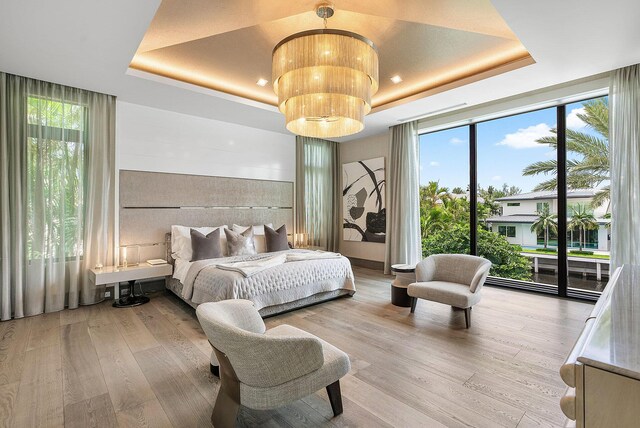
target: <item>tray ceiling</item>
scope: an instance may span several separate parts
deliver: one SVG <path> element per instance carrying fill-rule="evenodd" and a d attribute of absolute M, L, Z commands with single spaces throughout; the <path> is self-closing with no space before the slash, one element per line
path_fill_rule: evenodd
<path fill-rule="evenodd" d="M 533 59 L 488 0 L 372 0 L 366 1 L 335 1 L 336 13 L 328 22 L 328 27 L 355 32 L 372 40 L 378 48 L 380 63 L 380 89 L 373 99 L 373 108 L 381 108 L 488 77 L 534 63 Z M 284 38 L 297 32 L 323 27 L 323 22 L 314 14 L 317 1 L 263 0 L 163 0 L 131 63 L 131 68 L 276 106 L 277 98 L 271 85 L 271 55 L 273 47 Z M 400 75 L 404 81 L 396 85 L 389 80 L 393 75 Z M 270 82 L 264 88 L 255 84 L 261 77 Z"/>

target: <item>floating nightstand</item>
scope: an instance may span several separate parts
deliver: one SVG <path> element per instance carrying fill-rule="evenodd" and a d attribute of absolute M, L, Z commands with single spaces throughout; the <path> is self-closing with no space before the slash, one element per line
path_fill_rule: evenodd
<path fill-rule="evenodd" d="M 136 306 L 149 302 L 149 297 L 141 295 L 135 296 L 133 289 L 136 281 L 145 279 L 160 278 L 172 275 L 173 268 L 171 264 L 152 265 L 144 262 L 135 266 L 119 267 L 109 266 L 98 269 L 90 269 L 89 278 L 95 285 L 114 284 L 114 296 L 116 300 L 113 304 L 114 307 L 127 307 Z M 119 298 L 119 282 L 129 282 L 129 295 Z"/>

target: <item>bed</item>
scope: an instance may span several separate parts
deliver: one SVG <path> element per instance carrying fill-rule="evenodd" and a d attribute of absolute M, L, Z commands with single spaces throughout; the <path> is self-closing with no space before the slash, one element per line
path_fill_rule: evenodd
<path fill-rule="evenodd" d="M 343 256 L 326 258 L 320 253 L 302 249 L 295 249 L 273 253 L 228 257 L 190 262 L 179 258 L 174 260 L 171 254 L 171 234 L 167 234 L 167 257 L 174 265 L 174 276 L 166 280 L 166 287 L 182 300 L 195 308 L 201 303 L 231 299 L 246 299 L 252 301 L 263 317 L 269 316 L 344 296 L 352 296 L 355 292 L 354 277 L 349 260 Z M 218 265 L 223 264 L 270 259 L 275 256 L 283 256 L 287 261 L 259 272 L 247 277 L 238 272 L 220 269 Z"/>

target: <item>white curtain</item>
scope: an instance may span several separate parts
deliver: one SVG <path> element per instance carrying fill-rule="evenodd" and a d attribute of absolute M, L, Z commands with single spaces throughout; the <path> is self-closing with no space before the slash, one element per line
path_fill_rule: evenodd
<path fill-rule="evenodd" d="M 113 223 L 115 210 L 114 184 L 115 138 L 115 97 L 12 75 L 0 73 L 0 149 L 3 155 L 0 161 L 0 200 L 1 269 L 0 275 L 1 319 L 34 315 L 97 302 L 104 298 L 104 287 L 94 287 L 88 282 L 87 270 L 98 263 L 112 265 L 115 244 Z"/>
<path fill-rule="evenodd" d="M 385 273 L 390 274 L 391 265 L 401 263 L 414 264 L 421 260 L 421 244 L 419 194 L 419 158 L 417 126 L 416 121 L 398 125 L 390 128 L 390 145 L 388 165 L 387 192 L 387 213 L 385 263 Z"/>
<path fill-rule="evenodd" d="M 617 70 L 612 73 L 610 89 L 610 129 L 611 171 L 612 235 L 611 252 L 611 270 L 626 264 L 640 264 L 640 65 L 634 65 Z"/>
<path fill-rule="evenodd" d="M 339 176 L 340 161 L 339 146 L 336 142 L 314 138 L 296 136 L 296 207 L 295 228 L 297 234 L 306 234 L 308 245 L 317 246 L 332 251 L 338 251 L 341 227 L 340 204 L 341 194 Z"/>

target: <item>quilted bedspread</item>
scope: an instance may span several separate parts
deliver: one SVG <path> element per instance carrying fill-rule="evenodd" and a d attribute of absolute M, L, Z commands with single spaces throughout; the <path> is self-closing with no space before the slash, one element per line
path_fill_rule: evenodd
<path fill-rule="evenodd" d="M 355 293 L 354 277 L 349 260 L 345 257 L 306 260 L 287 262 L 273 267 L 246 278 L 238 272 L 217 269 L 216 264 L 255 260 L 271 257 L 281 253 L 309 253 L 309 250 L 289 250 L 282 252 L 220 258 L 194 262 L 188 270 L 182 289 L 182 297 L 198 304 L 206 302 L 230 299 L 245 299 L 253 301 L 257 309 L 295 301 L 320 293 L 338 290 L 347 290 L 351 294 Z"/>

